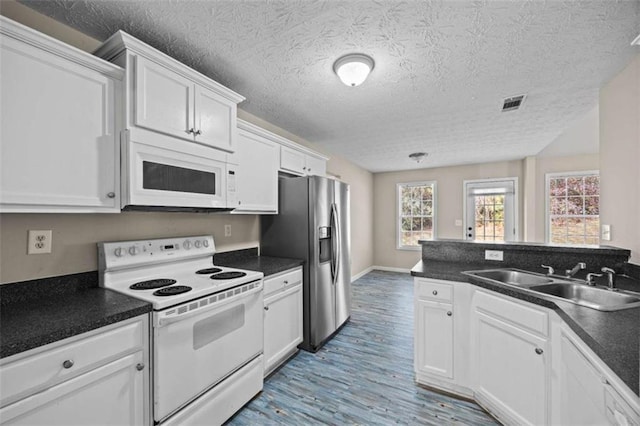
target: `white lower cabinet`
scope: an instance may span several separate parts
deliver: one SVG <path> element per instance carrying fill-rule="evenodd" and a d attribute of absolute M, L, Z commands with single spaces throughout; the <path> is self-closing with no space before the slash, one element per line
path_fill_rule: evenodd
<path fill-rule="evenodd" d="M 450 282 L 432 279 L 415 278 L 414 285 L 414 367 L 418 383 L 438 388 L 470 398 L 473 394 L 468 385 L 468 354 L 469 350 L 468 333 L 469 284 L 461 282 Z"/>
<path fill-rule="evenodd" d="M 148 350 L 148 319 L 146 315 L 43 347 L 3 359 L 0 368 L 0 385 L 2 392 L 2 405 L 0 409 L 0 421 L 2 425 L 148 425 L 150 420 Z"/>
<path fill-rule="evenodd" d="M 538 309 L 530 304 L 524 304 L 478 289 L 473 296 L 471 332 L 473 337 L 471 358 L 475 396 L 479 403 L 487 408 L 501 420 L 508 424 L 529 425 L 540 425 L 548 423 L 549 412 L 548 408 L 550 373 L 551 369 L 548 347 L 548 314 L 542 309 Z"/>
<path fill-rule="evenodd" d="M 297 351 L 297 345 L 303 341 L 302 316 L 302 267 L 294 269 L 264 279 L 264 363 L 264 371 L 265 377 Z"/>
<path fill-rule="evenodd" d="M 559 359 L 556 366 L 559 378 L 556 390 L 559 395 L 559 403 L 554 411 L 554 424 L 565 425 L 597 426 L 602 425 L 640 425 L 640 410 L 638 397 L 625 388 L 614 375 L 606 371 L 607 369 L 598 358 L 567 326 L 561 326 L 559 335 L 560 343 Z"/>

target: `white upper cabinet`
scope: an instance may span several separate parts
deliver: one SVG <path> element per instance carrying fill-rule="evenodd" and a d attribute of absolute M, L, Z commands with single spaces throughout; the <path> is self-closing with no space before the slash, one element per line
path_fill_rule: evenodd
<path fill-rule="evenodd" d="M 0 126 L 0 212 L 120 212 L 119 169 L 119 142 L 121 123 L 116 112 L 121 106 L 121 89 L 124 77 L 123 69 L 0 16 L 1 51 L 0 72 L 0 107 L 2 111 Z"/>
<path fill-rule="evenodd" d="M 238 143 L 236 152 L 230 161 L 238 164 L 236 180 L 238 203 L 233 213 L 257 213 L 276 214 L 278 210 L 278 166 L 280 146 L 274 141 L 268 138 L 276 136 L 249 123 L 239 120 Z"/>
<path fill-rule="evenodd" d="M 327 159 L 316 154 L 306 150 L 302 147 L 296 147 L 289 145 L 284 145 L 281 147 L 280 160 L 280 170 L 286 173 L 304 176 L 315 175 L 322 176 L 326 176 L 326 163 Z"/>
<path fill-rule="evenodd" d="M 237 133 L 236 128 L 237 104 L 243 101 L 243 97 L 161 52 L 119 30 L 95 51 L 96 55 L 126 68 L 128 74 L 126 92 L 127 106 L 124 113 L 127 126 L 131 131 L 132 139 L 143 143 L 170 144 L 173 137 L 229 152 L 235 151 Z M 157 134 L 168 136 L 168 140 Z"/>

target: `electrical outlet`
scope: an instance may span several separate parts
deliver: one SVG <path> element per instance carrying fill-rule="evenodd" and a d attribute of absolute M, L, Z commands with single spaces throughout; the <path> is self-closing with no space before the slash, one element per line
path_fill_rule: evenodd
<path fill-rule="evenodd" d="M 493 250 L 485 250 L 485 260 L 503 261 L 503 251 Z"/>
<path fill-rule="evenodd" d="M 52 230 L 28 230 L 28 247 L 27 254 L 42 254 L 51 253 L 52 247 Z"/>
<path fill-rule="evenodd" d="M 232 225 L 228 224 L 224 226 L 225 233 L 225 237 L 230 237 L 231 235 L 231 226 Z"/>
<path fill-rule="evenodd" d="M 604 241 L 610 241 L 611 239 L 611 226 L 607 224 L 602 224 L 601 227 L 601 239 Z"/>

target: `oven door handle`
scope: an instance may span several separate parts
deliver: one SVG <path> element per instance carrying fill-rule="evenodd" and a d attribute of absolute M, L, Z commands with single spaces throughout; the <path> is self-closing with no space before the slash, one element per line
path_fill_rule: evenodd
<path fill-rule="evenodd" d="M 217 301 L 212 304 L 210 304 L 200 307 L 195 308 L 184 313 L 168 317 L 154 316 L 154 327 L 163 327 L 173 323 L 181 321 L 225 306 L 234 302 L 238 302 L 247 297 L 263 291 L 263 287 L 261 283 L 259 286 L 252 289 L 236 295 L 234 295 L 221 301 Z M 187 307 L 193 303 L 199 303 L 199 301 L 193 301 L 185 303 Z M 210 295 L 204 298 L 212 297 Z"/>

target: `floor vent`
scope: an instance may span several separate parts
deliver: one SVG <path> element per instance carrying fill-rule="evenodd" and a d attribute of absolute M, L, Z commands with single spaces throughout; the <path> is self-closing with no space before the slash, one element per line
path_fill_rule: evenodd
<path fill-rule="evenodd" d="M 523 102 L 526 95 L 521 95 L 517 96 L 511 97 L 504 99 L 503 104 L 502 110 L 503 112 L 516 110 L 520 108 L 520 107 Z"/>

